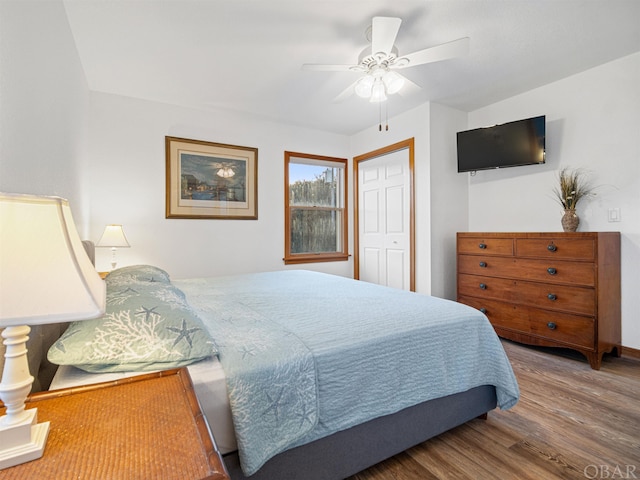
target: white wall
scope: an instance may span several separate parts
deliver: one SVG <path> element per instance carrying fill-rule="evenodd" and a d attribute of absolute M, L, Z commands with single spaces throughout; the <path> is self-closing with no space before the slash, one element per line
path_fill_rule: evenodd
<path fill-rule="evenodd" d="M 389 131 L 379 131 L 377 124 L 352 136 L 350 140 L 350 158 L 377 150 L 381 148 L 413 137 L 415 152 L 415 206 L 416 228 L 416 291 L 427 294 L 431 293 L 430 216 L 430 161 L 429 138 L 430 104 L 427 103 L 405 113 L 389 119 Z M 350 230 L 354 232 L 352 218 Z M 353 199 L 350 199 L 350 205 L 353 205 Z M 390 99 L 390 106 L 394 101 Z M 350 169 L 353 170 L 350 162 Z"/>
<path fill-rule="evenodd" d="M 577 206 L 581 221 L 579 231 L 621 231 L 622 277 L 622 344 L 627 347 L 640 348 L 640 304 L 638 272 L 640 268 L 640 88 L 640 52 L 470 113 L 469 129 L 542 114 L 547 115 L 547 152 L 545 165 L 478 172 L 476 176 L 469 177 L 469 231 L 561 231 L 560 220 L 562 209 L 553 201 L 552 190 L 560 166 L 582 167 L 591 171 L 594 183 L 601 186 L 596 197 Z M 621 208 L 622 222 L 608 223 L 608 208 Z"/>
<path fill-rule="evenodd" d="M 456 232 L 468 230 L 468 183 L 466 175 L 457 172 L 457 159 L 456 132 L 467 129 L 467 113 L 432 102 L 430 127 L 431 189 L 431 295 L 456 300 Z"/>
<path fill-rule="evenodd" d="M 85 234 L 89 200 L 81 182 L 85 154 L 85 131 L 88 91 L 84 75 L 68 24 L 65 11 L 61 2 L 33 2 L 1 1 L 0 6 L 0 191 L 61 196 L 68 199 L 77 225 L 81 233 Z"/>
<path fill-rule="evenodd" d="M 319 263 L 285 267 L 282 260 L 284 252 L 284 150 L 346 158 L 348 154 L 348 137 L 274 123 L 236 113 L 197 110 L 101 93 L 92 93 L 90 103 L 90 130 L 88 143 L 90 167 L 86 180 L 91 192 L 91 239 L 98 241 L 105 224 L 121 223 L 132 248 L 118 250 L 119 265 L 149 263 L 165 268 L 175 278 L 218 275 L 289 268 L 305 268 L 346 276 L 352 276 L 352 261 Z M 165 135 L 258 148 L 258 220 L 165 219 Z M 98 249 L 96 262 L 99 270 L 109 270 L 110 249 Z"/>

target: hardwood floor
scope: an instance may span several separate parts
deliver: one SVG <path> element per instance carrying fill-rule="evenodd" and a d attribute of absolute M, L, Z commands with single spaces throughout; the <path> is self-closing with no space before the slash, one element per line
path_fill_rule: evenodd
<path fill-rule="evenodd" d="M 572 351 L 529 347 L 503 340 L 503 344 L 512 364 L 520 386 L 521 398 L 518 404 L 509 411 L 493 410 L 486 420 L 477 419 L 419 445 L 348 479 L 353 480 L 504 479 L 613 479 L 640 478 L 640 360 L 636 358 L 605 356 L 600 371 L 593 371 L 583 356 Z"/>

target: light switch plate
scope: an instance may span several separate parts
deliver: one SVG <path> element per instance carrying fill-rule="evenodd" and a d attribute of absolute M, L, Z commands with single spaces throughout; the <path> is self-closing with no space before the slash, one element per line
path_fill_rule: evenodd
<path fill-rule="evenodd" d="M 620 222 L 621 220 L 621 215 L 620 208 L 612 208 L 608 209 L 608 221 L 611 222 Z"/>

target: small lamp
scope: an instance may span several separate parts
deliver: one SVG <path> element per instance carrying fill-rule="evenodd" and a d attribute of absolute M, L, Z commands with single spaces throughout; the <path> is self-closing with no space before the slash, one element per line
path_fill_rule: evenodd
<path fill-rule="evenodd" d="M 110 247 L 112 251 L 112 258 L 111 262 L 112 270 L 116 268 L 117 263 L 116 256 L 116 252 L 117 248 L 126 248 L 130 247 L 123 230 L 122 225 L 112 224 L 106 226 L 101 238 L 96 245 L 98 247 Z"/>
<path fill-rule="evenodd" d="M 105 284 L 101 279 L 87 256 L 75 227 L 68 202 L 62 198 L 0 193 L 0 327 L 6 327 L 2 333 L 6 347 L 5 362 L 0 389 L 0 398 L 6 408 L 6 414 L 0 418 L 0 470 L 42 457 L 50 422 L 37 423 L 37 408 L 25 409 L 25 403 L 34 379 L 29 372 L 26 344 L 31 325 L 73 321 L 100 317 L 105 311 Z"/>

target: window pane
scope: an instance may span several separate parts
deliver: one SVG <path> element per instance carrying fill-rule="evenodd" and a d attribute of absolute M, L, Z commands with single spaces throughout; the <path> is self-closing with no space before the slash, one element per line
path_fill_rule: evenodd
<path fill-rule="evenodd" d="M 289 202 L 291 206 L 317 206 L 334 207 L 338 206 L 339 199 L 338 192 L 340 176 L 340 168 L 317 165 L 313 165 L 294 163 L 289 163 Z"/>
<path fill-rule="evenodd" d="M 310 253 L 328 253 L 341 251 L 339 226 L 341 225 L 342 213 L 338 210 L 326 210 L 304 209 L 291 208 L 291 254 Z"/>

